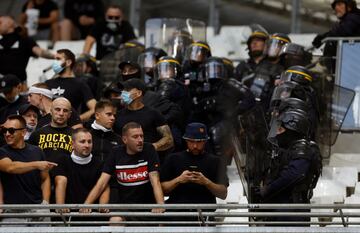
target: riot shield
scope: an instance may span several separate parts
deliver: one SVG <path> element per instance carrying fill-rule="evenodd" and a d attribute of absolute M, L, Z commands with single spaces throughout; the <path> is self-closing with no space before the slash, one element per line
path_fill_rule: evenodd
<path fill-rule="evenodd" d="M 333 85 L 324 90 L 320 95 L 320 99 L 321 103 L 319 105 L 323 107 L 320 110 L 320 122 L 316 136 L 316 142 L 325 145 L 331 146 L 335 144 L 338 135 L 346 115 L 355 96 L 355 91 L 337 85 Z"/>
<path fill-rule="evenodd" d="M 185 55 L 186 49 L 192 42 L 197 41 L 206 41 L 206 24 L 201 21 L 190 19 L 168 18 L 153 18 L 146 21 L 145 42 L 146 48 L 150 47 L 154 47 L 163 49 L 170 56 L 175 58 L 181 63 Z"/>
<path fill-rule="evenodd" d="M 102 83 L 107 86 L 108 85 L 113 82 L 118 81 L 120 80 L 121 74 L 120 76 L 120 71 L 118 67 L 119 64 L 124 61 L 129 61 L 137 63 L 138 57 L 143 51 L 143 48 L 138 46 L 130 47 L 125 46 L 120 48 L 116 51 L 106 55 L 101 59 L 99 71 L 100 73 L 100 78 Z"/>
<path fill-rule="evenodd" d="M 249 203 L 258 203 L 254 190 L 259 187 L 264 177 L 266 171 L 270 163 L 270 154 L 271 148 L 266 139 L 268 134 L 268 126 L 265 119 L 265 115 L 262 108 L 259 106 L 255 107 L 239 117 L 237 132 L 233 138 L 234 147 L 236 151 L 236 156 L 241 166 L 240 177 L 242 178 L 243 184 Z"/>

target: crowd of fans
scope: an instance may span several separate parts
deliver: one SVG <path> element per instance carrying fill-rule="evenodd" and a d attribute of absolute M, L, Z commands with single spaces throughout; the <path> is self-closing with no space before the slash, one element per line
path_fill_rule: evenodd
<path fill-rule="evenodd" d="M 0 203 L 9 204 L 80 204 L 107 203 L 122 204 L 155 203 L 216 203 L 216 198 L 226 199 L 228 183 L 226 167 L 235 152 L 232 138 L 239 137 L 240 148 L 257 163 L 262 165 L 262 169 L 252 174 L 248 173 L 246 179 L 254 187 L 248 201 L 261 200 L 268 203 L 308 203 L 311 197 L 306 194 L 314 185 L 319 174 L 316 140 L 316 130 L 321 112 L 318 108 L 316 91 L 311 87 L 314 74 L 304 67 L 311 63 L 311 54 L 299 45 L 292 43 L 288 35 L 280 33 L 269 34 L 262 29 L 254 29 L 247 42 L 250 59 L 242 62 L 235 68 L 230 59 L 212 56 L 211 47 L 204 41 L 194 41 L 190 33 L 181 32 L 174 35 L 172 52 L 153 47 L 146 48 L 137 41 L 131 25 L 125 20 L 122 8 L 114 4 L 105 8 L 100 0 L 85 1 L 81 0 L 65 1 L 64 20 L 59 24 L 59 9 L 53 0 L 29 0 L 24 4 L 18 25 L 12 16 L 0 16 L 0 83 L 0 122 L 1 128 L 0 147 Z M 54 59 L 52 67 L 56 77 L 27 88 L 25 70 L 30 56 Z M 51 52 L 36 45 L 35 39 L 50 39 L 55 42 L 60 39 L 85 39 L 83 54 L 76 58 L 73 52 L 66 48 Z M 275 169 L 268 160 L 280 160 L 273 153 L 282 153 L 279 147 L 290 153 L 285 164 L 281 161 Z M 333 6 L 336 11 L 344 3 L 347 14 L 353 14 L 347 1 L 337 0 Z M 121 54 L 120 62 L 110 69 L 102 64 L 118 59 L 119 50 Z M 117 216 L 110 219 L 114 224 L 123 221 L 125 217 Z M 96 42 L 96 58 L 88 54 Z M 269 136 L 260 135 L 266 127 L 270 128 Z M 152 212 L 161 213 L 166 210 L 156 207 Z M 114 74 L 105 79 L 102 73 Z M 86 213 L 92 209 L 80 209 Z M 57 210 L 66 213 L 69 209 Z M 314 43 L 318 45 L 318 36 Z"/>

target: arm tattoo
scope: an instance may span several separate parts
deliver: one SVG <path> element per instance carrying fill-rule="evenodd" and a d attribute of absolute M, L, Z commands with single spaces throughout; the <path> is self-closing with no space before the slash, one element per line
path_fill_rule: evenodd
<path fill-rule="evenodd" d="M 158 152 L 159 151 L 164 151 L 172 147 L 173 145 L 173 139 L 171 131 L 168 125 L 165 125 L 157 127 L 157 129 L 158 133 L 163 137 L 158 141 L 153 144 L 156 144 Z"/>

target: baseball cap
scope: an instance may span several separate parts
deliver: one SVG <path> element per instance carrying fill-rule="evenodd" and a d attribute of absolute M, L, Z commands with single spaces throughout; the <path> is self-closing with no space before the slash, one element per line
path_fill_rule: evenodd
<path fill-rule="evenodd" d="M 34 111 L 34 112 L 38 114 L 40 113 L 38 108 L 33 105 L 29 104 L 24 104 L 20 106 L 17 112 L 18 112 L 18 115 L 22 115 L 26 114 L 26 112 L 30 110 L 30 109 Z"/>
<path fill-rule="evenodd" d="M 146 91 L 146 86 L 144 82 L 142 80 L 138 79 L 130 79 L 122 83 L 124 88 L 124 90 L 126 90 L 128 91 L 134 88 L 135 88 L 142 91 L 143 94 L 143 96 Z"/>
<path fill-rule="evenodd" d="M 0 78 L 0 93 L 3 92 L 8 92 L 12 90 L 12 88 L 20 84 L 21 82 L 19 78 L 15 75 L 11 74 L 8 74 Z"/>
<path fill-rule="evenodd" d="M 209 137 L 207 133 L 207 129 L 206 125 L 196 122 L 192 122 L 194 123 L 190 123 L 186 126 L 185 133 L 183 136 L 183 139 L 187 140 L 200 141 L 205 141 L 209 139 Z"/>

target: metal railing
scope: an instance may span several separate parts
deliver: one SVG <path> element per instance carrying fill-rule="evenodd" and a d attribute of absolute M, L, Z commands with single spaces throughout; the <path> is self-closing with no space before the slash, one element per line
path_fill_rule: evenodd
<path fill-rule="evenodd" d="M 0 218 L 8 220 L 1 223 L 0 232 L 124 232 L 127 227 L 133 228 L 135 225 L 137 230 L 131 232 L 171 232 L 175 232 L 179 226 L 185 227 L 190 226 L 185 232 L 199 232 L 197 227 L 201 226 L 202 232 L 208 232 L 203 229 L 214 229 L 210 232 L 269 232 L 270 227 L 273 232 L 282 232 L 278 226 L 298 226 L 296 231 L 286 231 L 290 232 L 330 232 L 327 228 L 319 226 L 340 226 L 343 232 L 360 232 L 360 204 L 336 204 L 330 205 L 308 204 L 196 204 L 189 205 L 177 204 L 153 205 L 134 204 L 128 205 L 98 205 L 68 204 L 66 205 L 1 205 L 0 207 L 4 212 L 0 214 Z M 312 218 L 312 221 L 276 221 L 266 220 L 270 217 L 301 217 Z M 111 227 L 108 219 L 113 216 L 121 216 L 128 220 L 120 223 L 125 226 Z M 108 213 L 93 212 L 89 213 L 80 213 L 78 209 L 109 209 Z M 163 208 L 167 210 L 163 213 L 151 213 L 152 208 Z M 66 213 L 58 210 L 69 209 L 73 212 Z M 332 221 L 333 217 L 340 220 Z M 148 228 L 143 229 L 144 225 Z M 46 219 L 41 221 L 38 219 Z M 153 231 L 156 227 L 157 231 Z"/>

